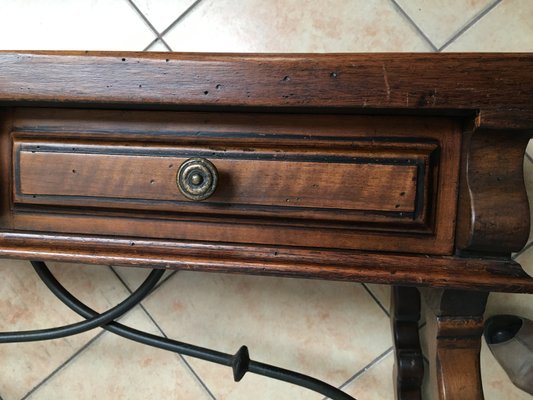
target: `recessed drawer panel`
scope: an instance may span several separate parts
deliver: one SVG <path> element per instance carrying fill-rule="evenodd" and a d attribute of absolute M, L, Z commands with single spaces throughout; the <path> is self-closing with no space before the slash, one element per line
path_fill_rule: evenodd
<path fill-rule="evenodd" d="M 114 206 L 120 207 L 123 201 L 157 202 L 150 207 L 155 210 L 188 201 L 177 187 L 177 170 L 189 157 L 204 157 L 214 164 L 220 175 L 215 192 L 205 203 L 222 206 L 233 205 L 246 205 L 291 208 L 376 211 L 414 213 L 418 173 L 430 154 L 404 154 L 388 158 L 378 150 L 371 159 L 357 153 L 309 154 L 286 151 L 279 153 L 258 152 L 251 154 L 242 151 L 219 152 L 185 149 L 115 146 L 91 146 L 75 144 L 16 143 L 17 166 L 15 202 L 30 204 L 56 204 L 63 201 L 79 206 L 98 206 L 99 202 L 115 201 Z"/>
<path fill-rule="evenodd" d="M 12 208 L 15 229 L 210 241 L 404 251 L 425 246 L 440 254 L 451 248 L 453 241 L 453 222 L 440 221 L 441 215 L 454 213 L 454 202 L 443 203 L 442 198 L 456 197 L 457 161 L 447 156 L 452 148 L 458 153 L 460 141 L 455 122 L 446 119 L 328 115 L 243 114 L 77 110 L 28 110 L 18 110 L 12 133 L 13 154 L 12 173 L 13 179 Z M 216 179 L 212 193 L 201 199 L 187 196 L 179 177 L 181 168 L 189 160 L 202 160 L 213 166 Z M 198 185 L 203 185 L 205 177 L 196 176 Z"/>

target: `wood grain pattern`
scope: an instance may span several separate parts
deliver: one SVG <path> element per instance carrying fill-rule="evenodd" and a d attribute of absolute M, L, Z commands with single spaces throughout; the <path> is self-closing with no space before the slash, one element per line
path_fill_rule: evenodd
<path fill-rule="evenodd" d="M 381 117 L 371 116 L 120 111 L 16 108 L 13 112 L 13 180 L 16 184 L 13 197 L 5 200 L 12 202 L 14 227 L 19 230 L 191 240 L 321 247 L 448 254 L 452 252 L 461 136 L 457 121 L 446 118 Z M 186 152 L 188 156 L 204 156 L 214 162 L 221 172 L 219 188 L 210 200 L 199 203 L 185 201 L 176 189 L 175 174 Z"/>
<path fill-rule="evenodd" d="M 20 181 L 20 193 L 15 193 L 15 202 L 32 203 L 35 196 L 54 196 L 50 204 L 60 205 L 62 196 L 78 197 L 76 205 L 81 207 L 98 203 L 98 198 L 109 198 L 131 200 L 183 202 L 187 200 L 177 189 L 176 174 L 180 165 L 190 157 L 204 157 L 214 163 L 220 175 L 218 186 L 212 197 L 202 203 L 314 208 L 400 212 L 414 213 L 417 176 L 416 160 L 394 159 L 361 159 L 355 154 L 299 154 L 294 152 L 274 153 L 254 153 L 253 157 L 241 150 L 230 153 L 189 148 L 183 149 L 168 149 L 125 146 L 84 146 L 63 144 L 54 146 L 43 142 L 14 148 L 19 161 L 16 179 Z M 294 161 L 282 161 L 292 156 L 301 158 Z M 207 212 L 204 206 L 199 211 Z M 398 165 L 394 162 L 411 164 Z M 315 158 L 320 161 L 306 161 Z"/>
<path fill-rule="evenodd" d="M 104 145 L 143 146 L 154 145 L 181 148 L 190 148 L 218 153 L 222 152 L 228 156 L 243 151 L 252 159 L 259 153 L 270 152 L 281 158 L 284 154 L 317 155 L 324 158 L 339 155 L 369 160 L 387 158 L 395 162 L 413 162 L 422 166 L 426 175 L 417 186 L 430 187 L 432 181 L 436 179 L 437 171 L 442 167 L 443 180 L 455 181 L 457 170 L 450 157 L 446 157 L 438 165 L 427 158 L 437 149 L 445 154 L 456 152 L 460 137 L 456 121 L 439 118 L 400 118 L 345 115 L 316 115 L 294 114 L 158 112 L 45 109 L 19 108 L 14 110 L 14 137 L 35 142 L 48 138 L 58 143 L 79 145 L 79 140 Z M 268 210 L 264 207 L 254 209 L 254 215 L 277 216 L 284 218 L 301 218 L 326 220 L 372 222 L 388 222 L 394 224 L 418 225 L 422 230 L 430 224 L 427 205 L 434 202 L 423 190 L 417 201 L 417 215 L 410 215 L 402 219 L 398 212 L 393 218 L 381 213 L 351 212 L 346 209 L 336 213 L 331 210 L 326 215 L 318 210 L 285 207 Z M 168 211 L 198 212 L 198 207 L 181 204 L 177 206 L 167 203 L 147 207 L 148 203 L 122 204 L 125 208 L 138 209 L 163 208 Z M 249 215 L 250 209 L 243 209 L 241 205 L 233 203 L 231 208 L 217 207 L 216 213 Z M 453 184 L 449 187 L 443 185 L 438 192 L 443 199 L 455 197 Z M 449 222 L 444 220 L 436 229 L 450 232 L 453 228 Z M 102 200 L 92 206 L 117 207 L 112 202 Z M 207 202 L 200 206 L 204 213 L 210 209 Z M 59 202 L 73 204 L 69 199 L 54 199 Z M 45 203 L 38 197 L 30 201 L 37 203 Z M 446 201 L 442 211 L 447 212 L 449 205 Z M 428 173 L 431 168 L 435 177 Z M 172 162 L 172 168 L 178 168 Z"/>
<path fill-rule="evenodd" d="M 0 108 L 0 225 L 3 229 L 8 230 L 12 229 L 12 215 L 11 211 L 12 205 L 12 201 L 6 192 L 7 190 L 11 191 L 13 189 L 12 172 L 12 140 L 9 135 L 4 133 L 12 131 L 12 124 L 13 120 L 12 115 L 12 109 Z"/>
<path fill-rule="evenodd" d="M 523 160 L 526 148 L 533 131 L 514 131 L 512 135 L 505 131 L 479 129 L 469 134 L 464 143 L 464 166 L 462 170 L 456 246 L 461 250 L 489 253 L 508 253 L 519 251 L 526 244 L 529 234 L 530 217 L 529 206 L 523 173 Z"/>
<path fill-rule="evenodd" d="M 118 107 L 168 107 L 193 108 L 250 107 L 287 109 L 318 108 L 342 109 L 361 112 L 405 110 L 475 116 L 480 126 L 495 128 L 530 128 L 533 124 L 533 54 L 345 54 L 331 55 L 309 54 L 284 55 L 91 52 L 10 52 L 0 53 L 0 102 L 96 104 Z"/>
<path fill-rule="evenodd" d="M 462 257 L 375 253 L 358 251 L 310 249 L 276 246 L 252 246 L 217 243 L 206 243 L 125 238 L 13 232 L 0 232 L 0 256 L 27 259 L 55 260 L 93 264 L 103 264 L 235 273 L 367 282 L 413 286 L 423 286 L 509 292 L 533 293 L 533 280 L 523 270 L 519 264 L 507 258 L 466 258 Z"/>
<path fill-rule="evenodd" d="M 533 131 L 533 54 L 388 54 L 286 55 L 90 52 L 7 52 L 0 53 L 0 256 L 18 258 L 370 282 L 423 287 L 429 312 L 430 375 L 435 385 L 434 399 L 482 400 L 483 396 L 479 371 L 480 336 L 488 290 L 533 293 L 533 280 L 509 255 L 523 245 L 529 231 L 529 214 L 522 173 L 523 151 Z M 417 324 L 420 303 L 417 289 L 402 286 L 393 292 L 393 323 L 398 365 L 397 395 L 402 399 L 420 398 L 422 370 Z M 186 157 L 182 151 L 213 156 L 222 173 L 223 186 L 211 200 L 201 204 L 173 200 L 175 168 Z M 459 174 L 461 185 L 457 206 Z"/>
<path fill-rule="evenodd" d="M 427 305 L 426 330 L 430 364 L 430 384 L 432 385 L 434 398 L 442 400 L 484 400 L 480 369 L 481 336 L 483 331 L 483 319 L 488 293 L 467 291 L 423 289 L 422 292 Z"/>
<path fill-rule="evenodd" d="M 429 234 L 410 233 L 407 229 L 398 228 L 396 233 L 392 228 L 387 231 L 357 229 L 353 227 L 343 228 L 335 227 L 328 223 L 324 225 L 307 223 L 297 224 L 291 221 L 287 223 L 263 220 L 235 221 L 218 221 L 213 219 L 146 216 L 138 218 L 122 214 L 116 215 L 109 213 L 91 213 L 86 209 L 76 213 L 69 213 L 47 209 L 43 211 L 29 209 L 15 212 L 13 216 L 14 227 L 19 231 L 50 232 L 144 238 L 172 239 L 188 241 L 218 241 L 226 243 L 267 245 L 272 244 L 283 246 L 314 247 L 337 249 L 360 249 L 378 251 L 391 251 L 436 254 L 450 254 L 451 242 L 444 242 Z"/>

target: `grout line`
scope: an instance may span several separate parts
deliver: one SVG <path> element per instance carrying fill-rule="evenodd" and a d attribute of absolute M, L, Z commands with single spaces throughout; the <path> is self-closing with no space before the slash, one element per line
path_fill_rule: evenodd
<path fill-rule="evenodd" d="M 147 299 L 150 295 L 160 288 L 160 286 L 164 284 L 166 282 L 179 271 L 178 270 L 174 270 L 160 281 L 157 284 L 149 293 L 143 300 Z M 120 277 L 120 276 L 113 266 L 109 265 L 108 266 L 111 270 L 118 278 L 123 284 L 130 293 L 134 290 Z M 147 271 L 150 271 L 152 269 L 146 268 Z"/>
<path fill-rule="evenodd" d="M 153 41 L 146 47 L 141 51 L 146 52 L 150 51 L 151 47 L 155 45 L 159 42 L 159 39 L 155 39 L 157 40 Z"/>
<path fill-rule="evenodd" d="M 209 395 L 211 399 L 216 400 L 216 398 L 207 385 L 200 377 L 193 368 L 183 355 L 178 353 L 175 353 L 181 360 Z M 169 338 L 160 326 L 155 320 L 145 307 L 142 304 L 141 307 L 148 317 L 164 337 Z"/>
<path fill-rule="evenodd" d="M 25 395 L 20 400 L 24 400 L 28 398 L 48 381 L 61 370 L 64 368 L 79 355 L 83 352 L 93 343 L 106 332 L 103 330 L 99 333 L 80 348 L 76 351 L 65 361 L 59 366 L 55 369 L 45 378 Z"/>
<path fill-rule="evenodd" d="M 390 314 L 389 312 L 383 305 L 380 301 L 374 294 L 366 285 L 365 283 L 361 283 L 361 284 L 367 292 L 382 310 L 387 316 L 388 317 L 390 318 Z"/>
<path fill-rule="evenodd" d="M 396 9 L 415 29 L 420 36 L 429 44 L 433 51 L 437 52 L 438 51 L 439 51 L 437 47 L 435 46 L 431 40 L 422 30 L 416 23 L 405 11 L 396 0 L 390 0 L 393 5 Z"/>
<path fill-rule="evenodd" d="M 206 391 L 212 400 L 216 400 L 216 398 L 208 387 L 185 358 L 182 354 L 175 353 L 178 357 L 185 365 L 194 376 L 200 384 Z M 163 337 L 168 338 L 168 337 L 161 327 L 155 320 L 142 303 L 139 306 L 150 320 L 156 327 L 159 331 Z M 113 267 L 109 267 L 119 280 L 131 294 L 132 291 L 127 284 L 122 278 L 114 269 Z M 163 283 L 176 273 L 178 271 L 175 271 L 167 277 L 161 284 Z M 160 286 L 158 285 L 156 288 Z"/>
<path fill-rule="evenodd" d="M 170 273 L 162 280 L 159 283 L 154 289 L 154 290 L 157 289 L 166 282 L 172 277 L 178 273 L 180 271 L 176 270 L 175 270 Z"/>
<path fill-rule="evenodd" d="M 134 2 L 133 0 L 127 0 L 128 2 L 135 10 L 139 15 L 152 31 L 156 34 L 157 38 L 157 40 L 160 40 L 169 51 L 173 51 L 163 38 L 162 36 L 154 26 L 137 6 Z"/>
<path fill-rule="evenodd" d="M 142 301 L 144 301 L 145 300 L 157 290 L 166 282 L 178 272 L 177 270 L 173 271 L 169 274 L 154 287 L 149 293 Z M 124 286 L 130 294 L 134 291 L 133 290 L 122 278 L 119 273 L 115 270 L 113 266 L 108 266 L 113 274 L 115 274 L 115 275 Z M 151 269 L 147 269 L 148 272 Z M 142 305 L 142 303 L 139 304 Z"/>
<path fill-rule="evenodd" d="M 165 29 L 161 32 L 160 36 L 162 37 L 167 34 L 170 30 L 189 14 L 202 0 L 196 0 L 175 20 Z M 146 51 L 160 39 L 155 39 L 145 47 L 143 51 Z"/>
<path fill-rule="evenodd" d="M 440 52 L 451 44 L 459 37 L 462 35 L 480 20 L 498 5 L 503 1 L 501 0 L 495 0 L 492 4 L 488 6 L 478 14 L 458 31 L 436 51 Z"/>
<path fill-rule="evenodd" d="M 339 389 L 343 389 L 350 385 L 352 383 L 358 378 L 366 372 L 385 358 L 391 353 L 392 353 L 394 349 L 393 346 L 391 346 L 364 367 L 359 371 L 357 372 L 340 386 L 339 385 Z M 326 400 L 327 398 L 322 399 Z"/>
<path fill-rule="evenodd" d="M 514 260 L 515 260 L 524 253 L 528 250 L 533 246 L 533 241 L 531 241 L 522 249 L 518 252 L 514 254 L 511 258 Z"/>

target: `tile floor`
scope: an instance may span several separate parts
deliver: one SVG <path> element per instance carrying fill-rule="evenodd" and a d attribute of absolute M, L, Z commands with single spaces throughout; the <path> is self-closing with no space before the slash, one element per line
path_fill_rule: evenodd
<path fill-rule="evenodd" d="M 275 0 L 85 0 L 1 0 L 0 49 L 46 49 L 257 52 L 475 51 L 533 51 L 533 0 Z M 248 344 L 253 358 L 316 376 L 342 388 L 361 399 L 392 399 L 392 357 L 387 313 L 389 290 L 384 286 L 186 272 L 168 273 L 164 282 L 138 308 L 123 318 L 122 322 L 144 330 L 233 353 L 242 344 Z M 239 385 L 232 382 L 230 370 L 201 361 L 146 348 L 97 330 L 74 337 L 45 343 L 0 345 L 0 399 L 186 399 L 320 399 L 310 392 L 248 374 Z M 44 289 L 27 263 L 0 259 L 0 330 L 26 329 L 61 325 L 80 320 Z M 95 309 L 104 310 L 124 298 L 147 275 L 145 270 L 89 266 L 83 267 L 54 263 L 53 270 L 65 285 Z M 484 345 L 481 359 L 486 398 L 513 400 L 532 398 L 512 385 Z M 506 312 L 533 318 L 533 296 L 493 294 L 489 302 L 487 315 Z M 515 258 L 533 274 L 533 247 L 531 243 Z M 533 196 L 533 159 L 527 156 L 524 165 L 529 192 Z"/>

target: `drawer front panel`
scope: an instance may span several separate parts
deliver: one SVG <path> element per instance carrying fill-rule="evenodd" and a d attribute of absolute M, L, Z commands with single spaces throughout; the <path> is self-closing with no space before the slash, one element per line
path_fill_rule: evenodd
<path fill-rule="evenodd" d="M 10 131 L 12 150 L 11 174 L 13 182 L 10 203 L 13 230 L 19 230 L 222 242 L 416 252 L 446 254 L 452 250 L 460 138 L 456 123 L 450 119 L 332 115 L 236 114 L 182 112 L 18 109 Z M 218 185 L 211 197 L 202 201 L 189 200 L 178 189 L 177 176 L 180 165 L 190 158 L 206 158 L 218 169 Z"/>
<path fill-rule="evenodd" d="M 247 205 L 292 208 L 296 207 L 355 211 L 359 210 L 415 213 L 416 188 L 419 165 L 425 161 L 423 156 L 407 158 L 379 158 L 379 153 L 372 159 L 350 155 L 308 155 L 292 152 L 255 154 L 251 156 L 243 152 L 231 154 L 188 149 L 184 151 L 170 149 L 111 146 L 54 145 L 49 143 L 29 144 L 16 144 L 17 163 L 15 180 L 18 184 L 15 196 L 15 202 L 30 204 L 44 203 L 55 204 L 63 197 L 70 197 L 71 205 L 84 206 L 89 204 L 98 205 L 99 199 L 110 199 L 128 201 L 188 202 L 178 189 L 176 178 L 178 167 L 190 157 L 205 157 L 214 163 L 220 176 L 216 191 L 205 203 L 225 205 Z M 154 203 L 152 209 L 161 209 L 161 205 Z M 117 201 L 115 206 L 120 207 L 121 202 Z"/>

